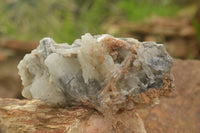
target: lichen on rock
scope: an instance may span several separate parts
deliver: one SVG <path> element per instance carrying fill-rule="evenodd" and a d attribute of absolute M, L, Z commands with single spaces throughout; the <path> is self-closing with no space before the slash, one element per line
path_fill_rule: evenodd
<path fill-rule="evenodd" d="M 81 106 L 81 105 L 93 108 L 103 113 L 109 110 L 113 112 L 116 112 L 122 109 L 128 110 L 143 105 L 152 104 L 155 98 L 169 94 L 173 89 L 173 78 L 170 72 L 173 62 L 172 58 L 169 55 L 162 44 L 157 44 L 153 42 L 140 42 L 132 38 L 117 38 L 106 34 L 93 36 L 87 33 L 80 38 L 82 39 L 77 39 L 72 45 L 55 43 L 53 39 L 49 38 L 42 39 L 39 46 L 29 54 L 27 54 L 18 66 L 19 72 L 24 88 L 22 93 L 24 97 L 31 99 L 39 99 L 53 105 L 68 106 Z"/>

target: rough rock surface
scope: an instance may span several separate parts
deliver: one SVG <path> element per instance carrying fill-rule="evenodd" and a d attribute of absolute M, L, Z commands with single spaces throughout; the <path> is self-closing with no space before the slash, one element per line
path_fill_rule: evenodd
<path fill-rule="evenodd" d="M 155 106 L 144 109 L 137 110 L 142 118 L 144 122 L 145 128 L 148 133 L 178 133 L 176 132 L 185 133 L 198 133 L 200 130 L 200 113 L 199 115 L 200 107 L 200 61 L 191 61 L 175 60 L 172 70 L 173 75 L 174 73 L 176 90 L 175 93 L 166 98 L 160 98 L 160 104 Z M 96 115 L 91 109 L 91 111 L 81 108 L 72 109 L 52 108 L 42 103 L 39 104 L 37 100 L 27 100 L 5 99 L 0 99 L 0 128 L 2 132 L 55 132 L 57 133 L 67 131 L 72 131 L 77 129 L 75 122 L 79 123 L 80 119 L 89 121 L 83 122 L 86 130 L 90 130 L 97 131 L 108 124 L 101 120 L 105 118 L 100 115 Z M 141 123 L 141 119 L 134 117 L 135 113 L 134 112 L 130 112 L 123 116 L 122 122 L 125 122 L 132 119 L 133 121 Z M 131 126 L 137 125 L 134 128 L 139 131 L 144 131 L 142 124 L 138 125 L 136 123 Z M 123 127 L 123 123 L 118 122 L 118 128 L 125 129 Z M 133 117 L 130 117 L 130 113 L 132 113 Z M 104 126 L 100 125 L 104 122 Z M 122 115 L 121 117 L 115 117 L 121 119 Z M 91 114 L 95 114 L 92 117 Z"/>
<path fill-rule="evenodd" d="M 152 104 L 158 96 L 168 95 L 173 89 L 173 79 L 170 72 L 172 65 L 172 58 L 170 57 L 162 44 L 157 44 L 153 42 L 140 42 L 132 38 L 117 38 L 106 34 L 93 36 L 87 33 L 80 38 L 82 39 L 77 39 L 71 46 L 67 44 L 57 44 L 50 38 L 45 38 L 41 40 L 39 46 L 29 54 L 27 54 L 18 66 L 24 89 L 22 93 L 26 98 L 32 99 L 38 99 L 54 105 L 71 106 L 84 105 L 95 109 L 103 113 L 104 112 L 110 111 L 115 113 L 121 109 L 127 109 L 129 110 L 134 108 L 138 105 Z"/>
<path fill-rule="evenodd" d="M 82 108 L 76 108 L 72 109 L 72 108 L 67 109 L 59 108 L 53 108 L 38 100 L 28 100 L 6 99 L 0 99 L 0 132 L 5 133 L 11 133 L 13 132 L 18 133 L 22 133 L 26 132 L 31 133 L 64 133 L 62 132 L 71 133 L 108 133 L 106 132 L 113 133 L 133 133 L 131 132 L 138 133 L 146 133 L 142 120 L 136 112 L 132 111 L 126 111 L 113 115 L 103 116 L 95 111 L 90 109 Z"/>
<path fill-rule="evenodd" d="M 146 131 L 150 133 L 198 133 L 200 130 L 200 75 L 200 61 L 190 60 L 176 60 L 174 61 L 174 65 L 172 68 L 172 72 L 174 76 L 175 80 L 176 91 L 171 95 L 169 97 L 163 98 L 160 99 L 160 104 L 153 107 L 149 107 L 145 109 L 138 110 L 140 115 L 144 121 Z"/>

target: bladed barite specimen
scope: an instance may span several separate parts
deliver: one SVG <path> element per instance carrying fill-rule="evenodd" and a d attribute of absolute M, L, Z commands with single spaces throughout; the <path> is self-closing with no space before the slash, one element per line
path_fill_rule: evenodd
<path fill-rule="evenodd" d="M 162 44 L 157 44 L 153 42 L 140 42 L 132 38 L 114 38 L 113 36 L 105 34 L 93 36 L 87 33 L 80 38 L 82 39 L 77 39 L 72 45 L 55 43 L 53 39 L 47 38 L 42 39 L 39 46 L 29 54 L 27 54 L 18 66 L 19 72 L 24 88 L 22 93 L 24 97 L 31 99 L 39 99 L 53 105 L 57 105 L 69 107 L 74 106 L 86 106 L 90 108 L 93 108 L 103 113 L 109 111 L 116 112 L 120 110 L 127 110 L 154 103 L 156 99 L 160 96 L 168 95 L 173 89 L 173 78 L 170 72 L 173 62 L 172 58 L 168 54 Z"/>

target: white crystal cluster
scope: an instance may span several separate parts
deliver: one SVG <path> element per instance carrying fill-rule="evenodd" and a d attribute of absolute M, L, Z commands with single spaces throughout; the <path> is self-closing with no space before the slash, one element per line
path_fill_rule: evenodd
<path fill-rule="evenodd" d="M 18 67 L 24 88 L 22 93 L 24 97 L 31 99 L 39 99 L 47 102 L 53 105 L 72 106 L 76 106 L 83 105 L 94 108 L 100 111 L 113 107 L 117 110 L 125 106 L 127 102 L 131 101 L 130 97 L 134 96 L 140 93 L 144 93 L 153 88 L 157 90 L 161 89 L 164 84 L 163 82 L 163 78 L 166 73 L 170 75 L 170 70 L 172 66 L 172 59 L 168 54 L 162 44 L 157 44 L 153 42 L 140 42 L 132 38 L 115 38 L 112 36 L 106 34 L 93 36 L 88 33 L 81 37 L 81 39 L 77 39 L 71 46 L 66 43 L 60 44 L 55 43 L 53 39 L 49 38 L 45 38 L 41 40 L 39 46 L 29 54 L 25 55 L 24 59 L 19 63 Z M 135 105 L 133 101 L 130 108 L 134 108 Z"/>

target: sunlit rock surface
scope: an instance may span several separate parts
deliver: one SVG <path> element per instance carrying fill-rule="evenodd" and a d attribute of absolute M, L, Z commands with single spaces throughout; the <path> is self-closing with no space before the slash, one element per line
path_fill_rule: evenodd
<path fill-rule="evenodd" d="M 100 114 L 93 110 L 81 107 L 64 109 L 65 108 L 53 108 L 47 105 L 41 101 L 33 99 L 33 100 L 6 99 L 0 98 L 0 132 L 3 133 L 134 133 L 146 133 L 142 119 L 139 116 L 137 112 L 133 111 L 124 111 L 121 113 L 110 116 L 104 117 Z"/>
<path fill-rule="evenodd" d="M 42 39 L 39 46 L 29 54 L 27 54 L 18 66 L 19 71 L 24 89 L 22 93 L 24 97 L 31 99 L 39 99 L 53 105 L 58 105 L 67 107 L 83 105 L 97 110 L 104 113 L 108 110 L 115 112 L 119 111 L 121 109 L 125 109 L 127 110 L 132 109 L 138 106 L 150 104 L 157 102 L 159 96 L 168 95 L 173 89 L 173 78 L 170 72 L 172 65 L 172 59 L 168 54 L 162 44 L 158 44 L 151 42 L 140 42 L 132 38 L 115 38 L 109 35 L 102 35 L 92 36 L 89 34 L 84 34 L 81 38 L 76 40 L 72 45 L 55 43 L 53 39 L 47 38 Z"/>

